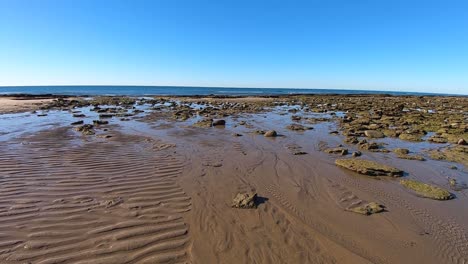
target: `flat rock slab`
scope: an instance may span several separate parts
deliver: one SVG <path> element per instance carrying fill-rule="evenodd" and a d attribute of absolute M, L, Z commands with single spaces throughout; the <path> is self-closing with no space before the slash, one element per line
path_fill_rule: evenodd
<path fill-rule="evenodd" d="M 357 172 L 361 174 L 372 176 L 385 176 L 400 177 L 403 175 L 403 171 L 396 168 L 385 165 L 372 161 L 368 160 L 356 159 L 336 159 L 335 164 L 341 167 Z"/>
<path fill-rule="evenodd" d="M 253 208 L 257 208 L 257 202 L 256 204 L 257 197 L 257 193 L 252 193 L 238 193 L 234 199 L 233 200 L 232 207 L 237 208 L 248 209 Z"/>
<path fill-rule="evenodd" d="M 438 200 L 447 200 L 452 199 L 455 197 L 448 190 L 432 185 L 417 181 L 416 180 L 402 179 L 401 181 L 400 179 L 400 184 L 409 189 L 415 192 L 419 195 L 423 197 Z"/>

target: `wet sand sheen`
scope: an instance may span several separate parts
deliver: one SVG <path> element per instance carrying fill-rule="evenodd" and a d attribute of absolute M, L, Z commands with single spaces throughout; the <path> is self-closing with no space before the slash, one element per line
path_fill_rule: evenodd
<path fill-rule="evenodd" d="M 83 136 L 67 125 L 0 142 L 3 151 L 0 155 L 0 263 L 463 263 L 467 261 L 468 247 L 466 216 L 466 192 L 457 192 L 457 199 L 447 202 L 428 200 L 417 196 L 401 187 L 396 179 L 359 175 L 333 165 L 336 155 L 322 153 L 324 141 L 330 146 L 342 143 L 342 138 L 328 135 L 335 127 L 331 121 L 315 125 L 313 130 L 301 132 L 285 130 L 291 115 L 256 114 L 239 116 L 253 127 L 232 126 L 238 119 L 228 117 L 226 127 L 192 128 L 192 121 L 176 122 L 159 115 L 142 118 L 136 123 L 121 123 L 104 126 L 111 137 L 106 139 L 93 136 Z M 453 171 L 434 161 L 422 163 L 400 159 L 380 153 L 364 152 L 362 157 L 400 168 L 416 179 L 427 177 L 442 185 L 439 175 L 459 174 L 466 177 L 464 170 Z M 230 203 L 237 192 L 255 191 L 263 200 L 257 209 L 244 210 L 231 208 Z M 387 212 L 370 216 L 365 216 L 346 211 L 351 205 L 374 201 L 385 204 Z M 277 129 L 280 137 L 269 138 L 249 132 L 256 129 Z M 291 149 L 302 149 L 307 155 L 292 155 Z M 244 136 L 232 136 L 237 132 Z"/>

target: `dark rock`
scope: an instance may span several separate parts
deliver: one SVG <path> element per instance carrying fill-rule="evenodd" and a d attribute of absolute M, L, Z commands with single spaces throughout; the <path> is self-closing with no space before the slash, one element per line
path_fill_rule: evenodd
<path fill-rule="evenodd" d="M 84 124 L 84 121 L 82 120 L 79 121 L 73 122 L 72 121 L 71 125 L 79 125 Z"/>
<path fill-rule="evenodd" d="M 224 126 L 226 124 L 225 120 L 219 119 L 220 120 L 215 120 L 212 122 L 212 126 Z"/>

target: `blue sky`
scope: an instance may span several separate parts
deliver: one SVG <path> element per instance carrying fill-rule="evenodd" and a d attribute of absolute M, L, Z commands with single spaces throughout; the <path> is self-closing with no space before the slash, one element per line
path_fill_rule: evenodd
<path fill-rule="evenodd" d="M 166 1 L 70 0 L 0 0 L 0 86 L 15 85 L 80 85 L 84 84 L 135 85 L 177 85 L 255 87 L 338 88 L 456 93 L 468 94 L 468 1 L 400 1 L 396 0 L 288 1 L 193 1 L 171 0 Z"/>

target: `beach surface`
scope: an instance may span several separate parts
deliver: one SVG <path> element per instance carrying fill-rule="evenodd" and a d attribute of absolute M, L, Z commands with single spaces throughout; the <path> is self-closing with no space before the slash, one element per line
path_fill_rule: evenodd
<path fill-rule="evenodd" d="M 286 95 L 257 97 L 228 97 L 220 96 L 184 97 L 0 98 L 0 263 L 332 263 L 468 263 L 468 122 L 468 97 L 363 95 Z M 257 194 L 248 209 L 232 207 L 236 194 Z"/>

